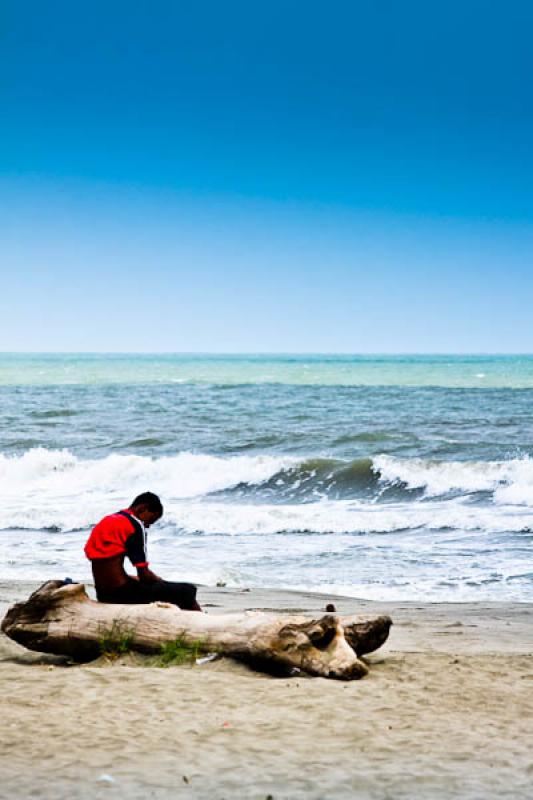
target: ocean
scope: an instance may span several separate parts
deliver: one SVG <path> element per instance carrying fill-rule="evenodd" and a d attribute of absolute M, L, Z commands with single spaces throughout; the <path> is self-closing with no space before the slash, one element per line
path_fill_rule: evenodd
<path fill-rule="evenodd" d="M 166 578 L 240 587 L 265 586 L 301 589 L 388 601 L 533 601 L 533 356 L 270 356 L 0 354 L 0 565 L 3 579 L 89 578 L 90 570 L 82 549 L 90 529 L 102 516 L 126 506 L 142 490 L 160 493 L 165 509 L 164 518 L 149 531 L 149 559 L 154 570 Z"/>

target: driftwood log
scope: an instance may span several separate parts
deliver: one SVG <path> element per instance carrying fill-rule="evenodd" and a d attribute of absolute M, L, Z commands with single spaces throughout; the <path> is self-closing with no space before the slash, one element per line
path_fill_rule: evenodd
<path fill-rule="evenodd" d="M 277 616 L 255 611 L 209 615 L 196 612 L 179 610 L 176 606 L 158 602 L 146 605 L 126 605 L 98 603 L 89 598 L 83 584 L 66 584 L 61 581 L 49 581 L 32 594 L 27 601 L 16 604 L 9 609 L 2 623 L 2 631 L 15 641 L 32 650 L 69 656 L 77 661 L 87 661 L 99 656 L 102 637 L 114 628 L 128 633 L 131 649 L 147 653 L 159 652 L 163 643 L 179 639 L 187 643 L 200 643 L 202 650 L 210 650 L 259 665 L 268 663 L 290 669 L 296 668 L 312 675 L 348 680 L 364 676 L 369 670 L 359 657 L 380 647 L 388 637 L 391 619 L 385 616 L 362 619 L 358 617 L 339 617 L 329 614 L 319 619 L 308 620 L 300 616 Z"/>

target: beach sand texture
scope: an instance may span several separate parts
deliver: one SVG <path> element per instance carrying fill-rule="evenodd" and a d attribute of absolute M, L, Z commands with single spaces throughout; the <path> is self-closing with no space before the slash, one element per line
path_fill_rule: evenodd
<path fill-rule="evenodd" d="M 348 683 L 301 677 L 282 679 L 265 676 L 225 659 L 199 667 L 148 668 L 130 657 L 112 665 L 61 666 L 56 658 L 32 654 L 2 636 L 0 640 L 0 689 L 2 700 L 0 798 L 177 798 L 370 798 L 393 800 L 412 798 L 531 798 L 533 794 L 533 607 L 529 604 L 392 604 L 334 598 L 339 613 L 390 613 L 395 623 L 388 644 L 367 659 L 372 668 L 365 679 Z M 328 599 L 320 595 L 262 590 L 201 589 L 200 598 L 210 611 L 251 608 L 320 612 Z M 0 614 L 14 601 L 26 598 L 36 585 L 0 583 Z"/>

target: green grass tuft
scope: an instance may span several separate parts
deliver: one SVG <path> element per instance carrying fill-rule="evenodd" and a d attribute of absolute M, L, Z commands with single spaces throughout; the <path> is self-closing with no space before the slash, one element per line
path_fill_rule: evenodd
<path fill-rule="evenodd" d="M 191 643 L 187 642 L 180 638 L 178 638 L 173 641 L 167 642 L 162 645 L 159 656 L 157 660 L 158 665 L 164 667 L 173 666 L 177 666 L 185 664 L 194 664 L 202 651 L 201 641 L 195 641 Z"/>
<path fill-rule="evenodd" d="M 178 636 L 175 640 L 167 642 L 161 645 L 159 654 L 147 660 L 146 664 L 151 666 L 164 667 L 186 665 L 193 665 L 203 651 L 201 641 L 188 642 Z M 100 653 L 103 657 L 111 661 L 115 660 L 133 650 L 134 631 L 128 627 L 125 620 L 114 619 L 110 628 L 101 628 L 98 641 Z"/>
<path fill-rule="evenodd" d="M 110 628 L 102 628 L 100 634 L 98 642 L 101 655 L 111 660 L 116 659 L 132 650 L 134 635 L 134 631 L 127 627 L 124 621 L 115 619 Z"/>

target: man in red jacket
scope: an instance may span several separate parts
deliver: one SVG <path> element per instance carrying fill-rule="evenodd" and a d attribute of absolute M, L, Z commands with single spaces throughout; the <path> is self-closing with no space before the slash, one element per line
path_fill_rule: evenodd
<path fill-rule="evenodd" d="M 160 601 L 172 603 L 183 609 L 202 611 L 196 599 L 196 588 L 193 584 L 167 582 L 155 575 L 149 568 L 146 549 L 146 530 L 161 518 L 164 511 L 159 497 L 151 492 L 146 492 L 136 497 L 128 508 L 105 517 L 93 529 L 85 546 L 85 554 L 91 562 L 97 597 L 100 602 L 133 604 Z M 127 574 L 124 568 L 124 560 L 126 555 L 137 570 L 137 578 Z"/>

